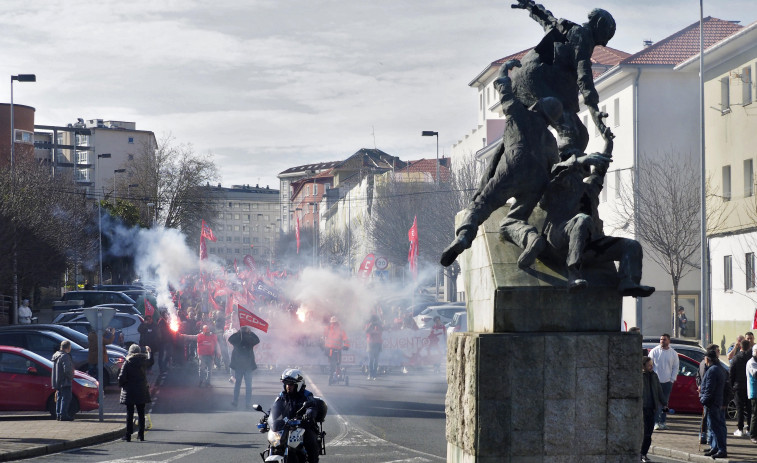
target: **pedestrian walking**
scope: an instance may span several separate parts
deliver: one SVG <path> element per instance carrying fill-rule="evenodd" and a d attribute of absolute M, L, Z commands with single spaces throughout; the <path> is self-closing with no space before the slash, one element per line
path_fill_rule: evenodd
<path fill-rule="evenodd" d="M 18 308 L 18 324 L 31 324 L 33 315 L 31 308 L 29 306 L 29 299 L 24 299 L 21 304 Z"/>
<path fill-rule="evenodd" d="M 727 431 L 725 421 L 725 408 L 728 402 L 724 402 L 724 396 L 726 392 L 728 374 L 720 365 L 718 355 L 713 351 L 709 351 L 705 358 L 707 369 L 702 380 L 700 401 L 702 405 L 707 407 L 707 420 L 711 435 L 711 448 L 703 454 L 706 456 L 710 456 L 714 458 L 723 458 L 727 457 Z"/>
<path fill-rule="evenodd" d="M 655 372 L 658 376 L 663 392 L 663 402 L 668 403 L 671 392 L 679 370 L 679 361 L 677 353 L 670 345 L 670 335 L 666 333 L 660 336 L 660 344 L 651 350 L 649 354 L 653 361 Z M 655 427 L 654 430 L 664 430 L 668 429 L 666 422 L 667 413 L 660 408 L 658 408 Z"/>
<path fill-rule="evenodd" d="M 51 379 L 53 388 L 56 390 L 56 416 L 58 421 L 73 421 L 74 417 L 70 413 L 70 405 L 72 401 L 72 387 L 74 376 L 74 368 L 72 359 L 70 354 L 71 348 L 71 343 L 68 339 L 61 342 L 60 349 L 52 356 L 53 366 Z"/>
<path fill-rule="evenodd" d="M 157 323 L 158 336 L 160 340 L 160 348 L 156 354 L 158 358 L 158 362 L 160 373 L 167 372 L 170 361 L 170 356 L 173 349 L 173 336 L 170 327 L 168 310 L 161 311 L 159 319 Z"/>
<path fill-rule="evenodd" d="M 643 439 L 641 449 L 641 462 L 648 462 L 652 461 L 646 456 L 651 445 L 651 437 L 654 429 L 656 410 L 659 408 L 667 409 L 667 403 L 662 401 L 663 393 L 658 376 L 654 371 L 654 365 L 653 361 L 650 357 L 644 356 L 642 362 L 643 388 Z"/>
<path fill-rule="evenodd" d="M 126 434 L 121 440 L 130 441 L 133 433 L 134 411 L 136 407 L 138 417 L 138 439 L 144 442 L 145 426 L 145 405 L 151 401 L 146 371 L 154 362 L 150 346 L 145 346 L 146 355 L 142 353 L 139 345 L 134 344 L 129 347 L 129 353 L 118 377 L 118 383 L 121 388 L 120 403 L 126 405 L 127 409 L 126 426 L 127 424 Z"/>
<path fill-rule="evenodd" d="M 752 358 L 752 352 L 749 341 L 745 339 L 741 342 L 741 350 L 734 356 L 729 373 L 729 382 L 728 387 L 732 388 L 736 408 L 737 430 L 732 434 L 736 437 L 744 436 L 749 434 L 749 426 L 751 418 L 751 405 L 748 401 L 747 386 L 747 377 L 746 370 L 747 364 Z M 743 427 L 746 421 L 746 428 Z"/>
<path fill-rule="evenodd" d="M 757 345 L 752 347 L 752 357 L 747 364 L 746 370 L 747 382 L 747 395 L 750 402 L 751 408 L 750 438 L 752 443 L 757 444 Z"/>
<path fill-rule="evenodd" d="M 383 339 L 382 341 L 383 327 L 380 318 L 376 315 L 372 315 L 366 327 L 367 345 L 369 360 L 368 368 L 369 372 L 368 379 L 373 380 L 377 379 L 378 369 L 378 359 L 382 349 Z"/>
<path fill-rule="evenodd" d="M 700 445 L 705 444 L 709 445 L 711 442 L 709 429 L 707 423 L 707 407 L 703 405 L 703 412 L 700 427 Z M 706 362 L 703 359 L 700 363 L 695 380 L 699 396 L 701 397 L 701 383 L 707 368 Z M 720 346 L 716 344 L 711 344 L 707 346 L 706 351 L 714 351 L 719 359 L 720 356 Z"/>
<path fill-rule="evenodd" d="M 162 342 L 157 324 L 153 319 L 153 314 L 146 314 L 143 323 L 138 327 L 138 331 L 140 334 L 139 346 L 143 348 L 147 346 L 150 346 L 155 356 L 159 356 L 161 350 Z"/>
<path fill-rule="evenodd" d="M 231 405 L 235 407 L 238 405 L 238 401 L 242 379 L 245 383 L 245 406 L 247 410 L 252 410 L 252 372 L 257 369 L 257 365 L 255 361 L 255 355 L 253 349 L 260 341 L 257 335 L 253 333 L 249 326 L 243 326 L 240 330 L 230 336 L 227 341 L 234 347 L 231 354 L 230 366 L 234 373 L 234 397 Z"/>
<path fill-rule="evenodd" d="M 212 333 L 208 325 L 203 325 L 200 333 L 196 336 L 197 342 L 197 351 L 199 359 L 199 382 L 198 387 L 202 387 L 204 383 L 207 387 L 211 387 L 211 374 L 214 358 L 216 354 L 216 347 L 218 343 L 216 334 Z"/>

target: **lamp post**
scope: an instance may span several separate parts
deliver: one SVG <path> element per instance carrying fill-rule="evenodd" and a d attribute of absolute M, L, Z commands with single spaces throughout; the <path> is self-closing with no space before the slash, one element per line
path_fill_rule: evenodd
<path fill-rule="evenodd" d="M 97 198 L 98 210 L 98 216 L 99 238 L 99 284 L 102 285 L 103 283 L 102 277 L 103 279 L 102 246 L 102 228 L 101 203 L 99 197 L 95 196 Z M 97 187 L 97 182 L 99 174 L 99 162 L 100 158 L 111 158 L 111 153 L 103 153 L 97 155 L 96 169 L 95 178 Z"/>
<path fill-rule="evenodd" d="M 11 149 L 10 154 L 11 176 L 12 196 L 15 196 L 15 137 L 14 114 L 13 91 L 13 81 L 26 82 L 36 82 L 36 74 L 20 74 L 15 76 L 11 75 L 10 96 L 10 111 L 11 131 L 10 136 Z M 13 224 L 13 251 L 12 262 L 13 284 L 13 311 L 12 320 L 13 324 L 18 324 L 18 272 L 17 268 L 18 260 L 17 256 L 16 225 L 14 219 Z"/>
<path fill-rule="evenodd" d="M 113 200 L 113 205 L 115 208 L 116 204 L 116 185 L 117 175 L 115 174 L 127 172 L 126 171 L 126 169 L 121 168 L 123 169 L 115 169 L 114 172 L 114 181 Z"/>
<path fill-rule="evenodd" d="M 439 164 L 439 155 L 438 157 L 439 152 L 438 148 L 439 144 L 438 137 L 438 132 L 434 131 L 422 131 L 422 136 L 435 136 L 436 138 L 436 180 L 435 182 L 438 186 L 439 182 L 439 177 L 440 173 Z"/>

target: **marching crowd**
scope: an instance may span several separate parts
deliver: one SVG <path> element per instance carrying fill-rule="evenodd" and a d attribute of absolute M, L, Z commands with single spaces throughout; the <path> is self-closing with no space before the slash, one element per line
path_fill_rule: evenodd
<path fill-rule="evenodd" d="M 704 409 L 700 431 L 700 445 L 708 444 L 703 453 L 715 459 L 727 457 L 727 444 L 726 411 L 728 404 L 733 400 L 736 406 L 737 430 L 732 434 L 736 437 L 746 436 L 757 445 L 757 345 L 755 345 L 753 333 L 749 332 L 739 337 L 727 354 L 731 366 L 727 371 L 720 363 L 720 345 L 709 344 L 704 360 L 700 364 L 697 379 L 700 401 Z M 670 394 L 679 371 L 679 362 L 677 353 L 670 345 L 670 335 L 664 333 L 660 338 L 660 344 L 644 354 L 642 364 L 643 386 L 643 412 L 644 434 L 641 451 L 641 462 L 651 461 L 647 456 L 653 431 L 668 429 L 666 422 Z"/>

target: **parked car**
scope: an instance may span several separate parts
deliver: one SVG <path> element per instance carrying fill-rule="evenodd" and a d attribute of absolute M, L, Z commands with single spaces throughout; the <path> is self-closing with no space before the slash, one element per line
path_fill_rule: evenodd
<path fill-rule="evenodd" d="M 70 340 L 75 342 L 85 348 L 89 348 L 88 330 L 84 331 L 73 329 L 73 327 L 61 325 L 62 324 L 35 324 L 23 326 L 23 329 L 30 329 L 55 332 Z M 128 354 L 127 350 L 120 346 L 115 344 L 108 344 L 106 349 L 124 357 Z"/>
<path fill-rule="evenodd" d="M 670 346 L 678 353 L 681 353 L 694 360 L 698 363 L 704 360 L 707 351 L 695 341 L 685 340 L 675 338 L 671 338 Z M 648 351 L 659 345 L 659 338 L 644 338 L 642 342 L 642 349 L 646 349 Z"/>
<path fill-rule="evenodd" d="M 467 325 L 467 311 L 455 313 L 451 322 L 447 326 L 447 334 L 449 335 L 455 332 L 464 332 L 468 330 Z"/>
<path fill-rule="evenodd" d="M 144 319 L 141 316 L 128 313 L 116 313 L 107 326 L 112 327 L 123 334 L 123 341 L 126 348 L 132 344 L 139 343 L 140 333 L 139 335 L 138 329 Z M 68 319 L 67 322 L 87 322 L 86 316 L 82 313 L 81 313 Z"/>
<path fill-rule="evenodd" d="M 70 329 L 75 331 L 81 334 L 88 336 L 91 326 L 88 321 L 82 321 L 78 322 L 64 322 L 57 325 L 58 326 Z M 119 330 L 115 330 L 115 338 L 112 344 L 107 345 L 112 349 L 117 348 L 122 350 L 128 353 L 127 349 L 123 347 L 125 346 L 123 333 Z"/>
<path fill-rule="evenodd" d="M 121 292 L 113 291 L 76 290 L 78 291 L 70 291 L 64 294 L 59 302 L 70 303 L 70 301 L 83 301 L 80 307 L 90 307 L 104 304 L 113 303 L 127 304 L 136 305 L 135 301 Z M 63 305 L 53 302 L 53 310 L 61 310 L 55 308 Z M 64 306 L 69 310 L 71 306 Z"/>
<path fill-rule="evenodd" d="M 677 412 L 701 414 L 703 410 L 701 403 L 699 401 L 699 395 L 696 382 L 696 378 L 700 362 L 678 352 L 679 362 L 679 371 L 670 396 L 668 406 Z M 726 414 L 729 419 L 735 418 L 735 404 L 732 400 L 728 405 Z M 727 372 L 729 368 L 727 364 L 721 360 L 720 364 Z"/>
<path fill-rule="evenodd" d="M 31 329 L 26 325 L 0 326 L 0 345 L 5 345 L 19 347 L 35 353 L 44 358 L 52 358 L 53 354 L 59 350 L 61 342 L 67 338 L 55 332 Z M 122 365 L 125 360 L 124 356 L 116 352 L 108 350 L 109 362 L 104 366 L 103 381 L 104 385 L 115 384 Z M 74 365 L 77 370 L 86 371 L 88 367 L 88 350 L 73 340 L 68 339 L 71 343 L 71 354 Z"/>
<path fill-rule="evenodd" d="M 141 312 L 134 306 L 130 304 L 104 304 L 93 307 L 115 308 L 117 312 L 131 314 L 141 316 Z M 56 317 L 54 318 L 53 323 L 59 323 L 68 321 L 76 316 L 84 313 L 82 307 L 76 307 L 78 308 L 71 309 L 64 312 L 57 313 Z"/>
<path fill-rule="evenodd" d="M 431 306 L 425 309 L 418 315 L 414 319 L 415 322 L 419 329 L 430 328 L 434 325 L 433 318 L 439 316 L 443 325 L 451 322 L 455 313 L 464 312 L 466 311 L 465 306 L 458 303 L 450 304 Z"/>
<path fill-rule="evenodd" d="M 30 351 L 17 347 L 0 345 L 0 403 L 0 411 L 48 411 L 55 419 L 55 392 L 51 384 L 52 361 Z M 75 370 L 72 388 L 72 400 L 69 412 L 72 416 L 80 411 L 94 410 L 98 408 L 98 385 L 97 380 L 82 372 Z"/>
<path fill-rule="evenodd" d="M 97 291 L 111 291 L 122 292 L 128 290 L 140 289 L 144 289 L 142 286 L 129 284 L 123 285 L 96 285 L 92 288 Z"/>

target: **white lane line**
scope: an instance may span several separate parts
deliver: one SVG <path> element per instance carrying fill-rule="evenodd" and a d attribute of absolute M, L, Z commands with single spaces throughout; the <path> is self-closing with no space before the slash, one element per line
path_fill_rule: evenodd
<path fill-rule="evenodd" d="M 354 446 L 363 445 L 374 446 L 380 444 L 387 445 L 408 452 L 421 455 L 439 461 L 446 461 L 446 457 L 442 457 L 413 449 L 388 441 L 360 427 L 353 423 L 349 423 L 337 410 L 333 405 L 329 405 L 329 410 L 333 411 L 342 430 L 339 435 L 330 441 L 328 446 L 343 446 L 350 445 Z M 318 388 L 308 375 L 304 374 L 303 375 L 311 387 L 312 391 L 316 392 L 318 396 L 324 397 L 324 395 Z M 347 440 L 347 435 L 351 431 L 359 435 L 356 438 Z M 396 460 L 397 462 L 404 461 L 413 462 L 422 460 L 415 460 L 412 458 L 407 460 Z M 350 442 L 348 444 L 341 442 Z M 413 457 L 417 459 L 422 457 Z M 425 459 L 422 461 L 431 461 Z M 363 434 L 366 436 L 359 436 Z"/>
<path fill-rule="evenodd" d="M 205 447 L 189 447 L 180 449 L 142 455 L 120 459 L 103 461 L 102 463 L 164 463 L 174 461 L 193 454 L 205 449 Z M 167 459 L 162 459 L 158 460 L 154 459 L 148 459 L 146 458 L 160 456 L 170 454 L 177 454 Z"/>

